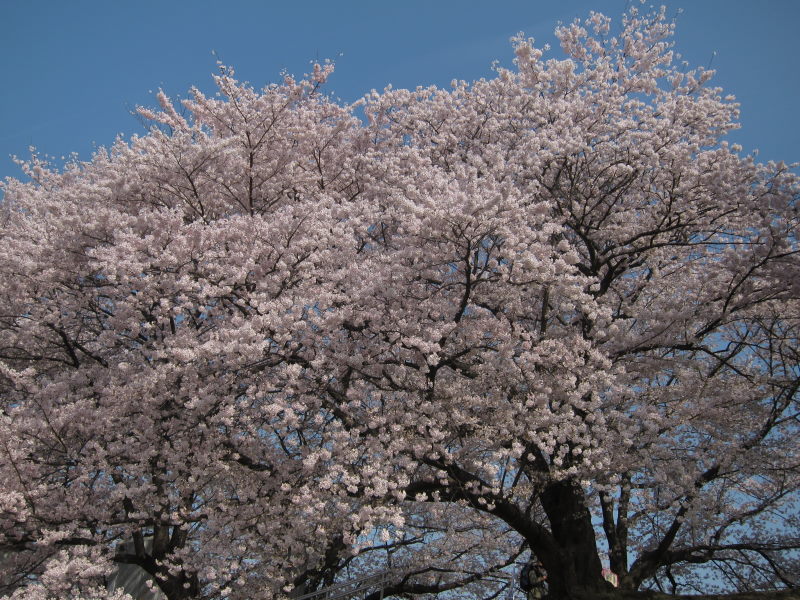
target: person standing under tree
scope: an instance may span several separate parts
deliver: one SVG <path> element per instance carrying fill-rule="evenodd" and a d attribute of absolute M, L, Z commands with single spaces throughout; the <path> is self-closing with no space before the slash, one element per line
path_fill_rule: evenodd
<path fill-rule="evenodd" d="M 520 573 L 520 587 L 527 595 L 528 600 L 538 600 L 544 598 L 546 594 L 546 585 L 547 575 L 541 563 L 538 559 L 532 557 L 530 561 L 525 565 Z"/>

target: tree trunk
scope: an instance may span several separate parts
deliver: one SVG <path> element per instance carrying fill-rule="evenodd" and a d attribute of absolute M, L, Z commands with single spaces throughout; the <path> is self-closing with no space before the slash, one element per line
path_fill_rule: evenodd
<path fill-rule="evenodd" d="M 196 575 L 188 575 L 182 572 L 179 575 L 171 576 L 166 580 L 159 580 L 159 586 L 166 597 L 170 600 L 190 600 L 199 596 L 200 591 L 198 579 Z"/>
<path fill-rule="evenodd" d="M 550 600 L 571 600 L 582 597 L 590 597 L 606 591 L 609 585 L 602 577 L 602 567 L 596 546 L 595 535 L 591 520 L 591 515 L 585 504 L 583 492 L 576 483 L 569 481 L 561 481 L 549 485 L 541 495 L 541 502 L 550 522 L 552 533 L 557 543 L 558 551 L 556 556 L 539 556 L 548 576 L 549 596 Z"/>

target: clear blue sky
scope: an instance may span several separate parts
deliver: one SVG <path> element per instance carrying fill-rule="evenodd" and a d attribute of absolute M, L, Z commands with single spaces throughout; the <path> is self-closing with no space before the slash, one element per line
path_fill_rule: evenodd
<path fill-rule="evenodd" d="M 549 56 L 559 55 L 551 32 L 559 21 L 567 22 L 597 10 L 617 19 L 629 3 L 625 0 L 307 0 L 294 2 L 261 0 L 0 0 L 0 67 L 4 76 L 0 94 L 0 178 L 21 174 L 8 155 L 28 156 L 29 145 L 56 158 L 74 151 L 87 160 L 95 147 L 112 144 L 117 134 L 142 133 L 142 127 L 129 112 L 137 105 L 156 105 L 152 92 L 160 87 L 173 97 L 184 95 L 192 84 L 208 91 L 215 65 L 212 49 L 244 79 L 259 87 L 276 80 L 283 69 L 300 76 L 314 59 L 334 58 L 338 66 L 329 88 L 345 101 L 353 101 L 373 88 L 448 85 L 453 78 L 470 80 L 491 75 L 490 64 L 496 59 L 509 67 L 513 56 L 508 38 L 520 31 L 554 47 Z M 730 137 L 748 150 L 759 148 L 761 160 L 800 161 L 800 71 L 799 0 L 667 0 L 668 14 L 678 14 L 677 50 L 693 65 L 711 66 L 719 72 L 714 82 L 742 103 L 742 129 Z"/>

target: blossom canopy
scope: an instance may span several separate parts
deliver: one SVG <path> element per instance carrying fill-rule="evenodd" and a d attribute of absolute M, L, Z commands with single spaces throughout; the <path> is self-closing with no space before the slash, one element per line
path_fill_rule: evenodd
<path fill-rule="evenodd" d="M 255 90 L 221 66 L 213 98 L 195 90 L 179 107 L 160 92 L 160 109 L 139 109 L 152 126 L 147 133 L 57 171 L 35 156 L 23 166 L 29 181 L 6 180 L 0 227 L 0 589 L 6 598 L 124 598 L 111 582 L 121 566 L 136 568 L 164 598 L 284 598 L 376 570 L 389 570 L 384 596 L 495 597 L 514 583 L 513 572 L 533 556 L 543 564 L 551 598 L 626 597 L 651 588 L 670 593 L 796 589 L 800 560 L 798 415 L 800 279 L 797 178 L 785 164 L 759 164 L 722 138 L 736 126 L 738 106 L 710 83 L 712 71 L 675 66 L 671 46 L 673 26 L 660 11 L 643 15 L 632 7 L 617 28 L 600 13 L 557 29 L 565 59 L 549 59 L 525 36 L 515 37 L 516 67 L 472 83 L 373 92 L 354 105 L 342 105 L 322 93 L 333 65 L 315 65 L 312 74 Z M 603 578 L 604 562 L 620 582 L 615 590 Z"/>

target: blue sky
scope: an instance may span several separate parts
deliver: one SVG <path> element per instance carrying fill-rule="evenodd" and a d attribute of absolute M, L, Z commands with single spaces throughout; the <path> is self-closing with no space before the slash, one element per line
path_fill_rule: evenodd
<path fill-rule="evenodd" d="M 212 50 L 242 78 L 258 86 L 279 80 L 282 69 L 301 76 L 315 59 L 333 58 L 338 66 L 328 88 L 345 101 L 353 101 L 373 88 L 448 85 L 453 78 L 471 80 L 490 75 L 493 59 L 509 67 L 513 56 L 508 39 L 519 30 L 555 47 L 547 56 L 559 56 L 552 33 L 555 26 L 597 10 L 617 19 L 629 3 L 625 0 L 385 0 L 306 0 L 302 2 L 239 0 L 0 0 L 0 64 L 5 82 L 0 93 L 0 178 L 21 175 L 9 155 L 28 156 L 29 145 L 56 158 L 76 151 L 81 159 L 89 159 L 95 147 L 111 145 L 118 134 L 142 133 L 142 125 L 129 113 L 137 105 L 156 105 L 152 92 L 162 87 L 171 97 L 183 96 L 192 84 L 209 91 L 215 62 Z M 714 81 L 742 103 L 742 128 L 730 137 L 748 151 L 758 147 L 761 160 L 800 161 L 800 71 L 797 61 L 800 56 L 800 0 L 668 0 L 668 14 L 677 16 L 677 49 L 691 65 L 711 66 L 719 72 Z"/>

